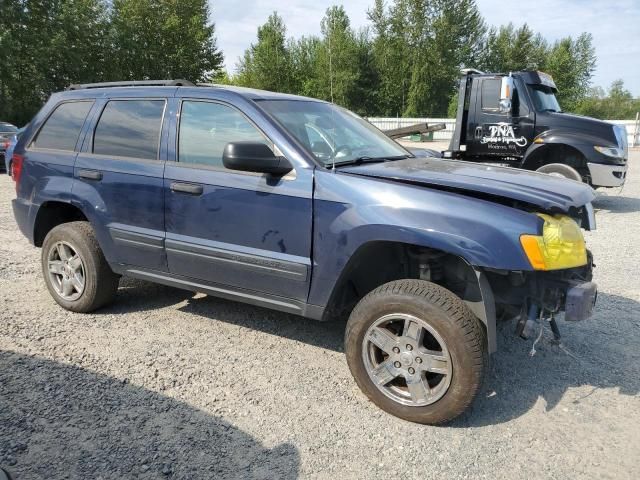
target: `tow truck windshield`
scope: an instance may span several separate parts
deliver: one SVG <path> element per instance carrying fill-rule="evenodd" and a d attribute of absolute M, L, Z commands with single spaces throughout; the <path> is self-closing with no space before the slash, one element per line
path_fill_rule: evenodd
<path fill-rule="evenodd" d="M 262 100 L 259 105 L 275 118 L 294 137 L 312 153 L 315 158 L 326 166 L 366 163 L 411 157 L 413 155 L 368 122 L 350 111 L 332 104 L 313 101 L 289 100 Z"/>
<path fill-rule="evenodd" d="M 535 85 L 529 84 L 528 86 L 536 110 L 541 112 L 545 111 L 558 112 L 562 111 L 553 90 L 549 87 L 541 85 Z"/>

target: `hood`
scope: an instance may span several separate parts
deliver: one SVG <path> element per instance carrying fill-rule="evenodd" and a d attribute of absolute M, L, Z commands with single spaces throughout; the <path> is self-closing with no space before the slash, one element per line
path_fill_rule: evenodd
<path fill-rule="evenodd" d="M 471 192 L 523 202 L 551 212 L 558 211 L 567 213 L 571 208 L 579 208 L 592 201 L 596 197 L 593 189 L 587 185 L 574 181 L 519 169 L 486 165 L 470 162 L 432 158 L 410 158 L 410 159 L 379 163 L 366 164 L 340 168 L 341 172 L 403 182 L 412 184 L 458 191 L 462 193 Z"/>
<path fill-rule="evenodd" d="M 545 112 L 537 114 L 537 122 L 539 126 L 545 125 L 550 129 L 563 129 L 569 131 L 579 131 L 606 140 L 611 143 L 617 144 L 612 124 L 601 120 L 576 114 L 561 112 Z"/>

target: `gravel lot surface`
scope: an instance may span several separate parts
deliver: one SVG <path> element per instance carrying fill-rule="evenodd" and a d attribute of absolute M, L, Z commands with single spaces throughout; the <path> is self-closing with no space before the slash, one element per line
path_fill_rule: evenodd
<path fill-rule="evenodd" d="M 640 479 L 640 151 L 632 152 L 630 177 L 623 192 L 609 191 L 596 201 L 598 230 L 586 235 L 597 265 L 595 277 L 601 291 L 595 317 L 579 324 L 559 323 L 568 354 L 544 341 L 533 358 L 527 356 L 532 343 L 513 337 L 514 324 L 499 325 L 499 353 L 493 356 L 485 388 L 471 411 L 447 427 L 427 427 L 404 422 L 381 412 L 362 395 L 350 376 L 342 350 L 343 324 L 324 324 L 258 308 L 124 278 L 115 305 L 87 316 L 64 311 L 51 300 L 40 275 L 39 250 L 29 245 L 15 225 L 9 204 L 15 190 L 9 177 L 0 175 L 0 464 L 10 469 L 17 479 L 46 478 L 311 478 L 315 479 L 432 478 L 593 478 Z"/>

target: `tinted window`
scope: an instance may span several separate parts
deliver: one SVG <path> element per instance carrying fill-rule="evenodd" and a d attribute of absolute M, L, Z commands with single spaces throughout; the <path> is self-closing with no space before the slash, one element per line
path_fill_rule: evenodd
<path fill-rule="evenodd" d="M 34 143 L 35 147 L 70 151 L 74 150 L 87 115 L 93 103 L 85 101 L 86 102 L 70 102 L 59 105 L 49 117 L 40 131 Z"/>
<path fill-rule="evenodd" d="M 529 85 L 530 89 L 530 93 L 536 110 L 541 111 L 561 112 L 560 106 L 555 96 L 554 92 L 551 88 L 541 85 Z"/>
<path fill-rule="evenodd" d="M 164 100 L 119 100 L 108 102 L 95 129 L 93 151 L 97 154 L 148 159 L 157 159 L 160 133 L 164 108 L 165 104 Z"/>
<path fill-rule="evenodd" d="M 270 145 L 266 138 L 238 111 L 230 107 L 215 103 L 192 101 L 184 101 L 180 117 L 179 146 L 179 162 L 222 166 L 222 156 L 226 143 L 238 141 L 250 141 L 264 143 Z"/>
<path fill-rule="evenodd" d="M 500 93 L 501 83 L 501 79 L 483 79 L 481 90 L 482 90 L 482 110 L 498 110 L 499 106 Z"/>

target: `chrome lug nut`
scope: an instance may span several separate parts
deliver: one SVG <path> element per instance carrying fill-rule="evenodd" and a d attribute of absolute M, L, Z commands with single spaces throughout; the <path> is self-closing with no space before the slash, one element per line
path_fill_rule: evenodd
<path fill-rule="evenodd" d="M 407 350 L 409 351 L 413 350 L 413 348 L 411 344 L 407 344 L 406 347 Z"/>
<path fill-rule="evenodd" d="M 397 362 L 393 362 L 395 363 L 393 364 L 395 368 L 399 368 L 401 367 L 401 363 L 399 361 L 395 361 Z"/>
<path fill-rule="evenodd" d="M 400 352 L 400 349 L 397 347 L 393 347 L 393 349 L 392 349 L 395 354 L 396 352 L 396 354 Z"/>
<path fill-rule="evenodd" d="M 415 372 L 415 371 L 411 366 L 408 370 L 408 371 L 410 374 L 414 374 Z"/>
<path fill-rule="evenodd" d="M 423 362 L 421 361 L 423 361 L 421 357 L 418 357 L 414 360 L 419 364 Z"/>

